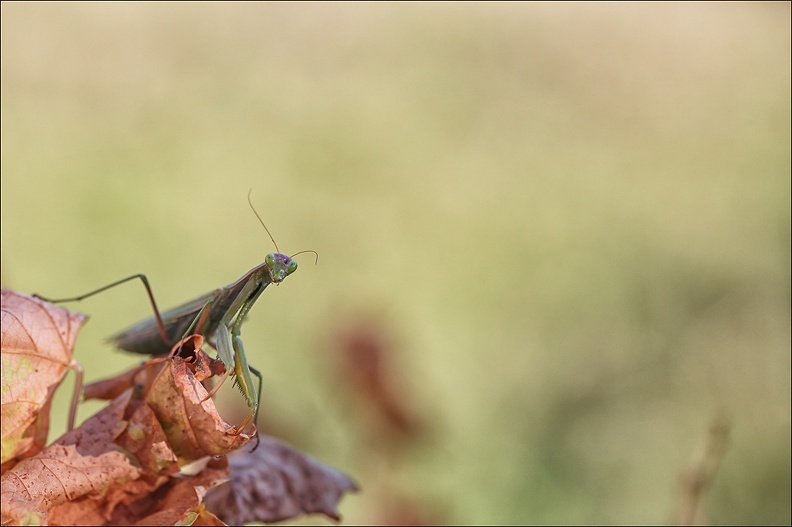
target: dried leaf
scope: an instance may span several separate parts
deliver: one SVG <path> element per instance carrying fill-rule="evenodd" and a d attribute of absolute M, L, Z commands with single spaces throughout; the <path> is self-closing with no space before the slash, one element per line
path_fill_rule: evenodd
<path fill-rule="evenodd" d="M 221 463 L 205 469 L 195 476 L 184 476 L 176 474 L 166 478 L 162 478 L 158 487 L 144 492 L 130 492 L 131 487 L 129 483 L 118 488 L 126 491 L 126 499 L 117 503 L 115 508 L 102 516 L 96 508 L 90 508 L 90 502 L 81 507 L 69 503 L 54 509 L 49 513 L 53 524 L 66 525 L 192 525 L 200 519 L 206 525 L 222 525 L 214 515 L 205 512 L 202 501 L 208 489 L 228 480 L 229 472 L 227 463 Z"/>
<path fill-rule="evenodd" d="M 136 521 L 136 525 L 192 525 L 201 516 L 204 522 L 216 522 L 209 524 L 222 525 L 214 515 L 204 510 L 203 501 L 207 490 L 227 481 L 229 474 L 227 463 L 223 463 L 218 467 L 207 467 L 196 476 L 172 477 L 168 484 L 134 505 L 139 507 L 145 503 L 148 507 L 148 514 Z M 121 519 L 127 522 L 128 516 L 124 515 Z"/>
<path fill-rule="evenodd" d="M 186 464 L 205 456 L 225 455 L 232 450 L 241 447 L 250 441 L 251 435 L 240 433 L 238 428 L 227 423 L 220 416 L 213 401 L 206 398 L 208 394 L 201 381 L 224 371 L 217 367 L 221 362 L 210 358 L 201 348 L 204 341 L 200 335 L 192 335 L 173 347 L 181 352 L 172 358 L 156 358 L 130 371 L 109 379 L 86 386 L 86 393 L 92 397 L 103 398 L 129 388 L 138 390 L 157 418 L 165 433 L 169 444 L 177 454 L 181 464 Z"/>
<path fill-rule="evenodd" d="M 129 417 L 126 427 L 114 441 L 117 446 L 140 471 L 135 479 L 117 482 L 109 487 L 102 496 L 85 495 L 54 507 L 48 513 L 51 524 L 68 525 L 98 525 L 103 524 L 126 525 L 157 525 L 192 524 L 198 517 L 211 524 L 214 517 L 203 513 L 201 503 L 207 489 L 228 480 L 229 470 L 225 461 L 210 466 L 194 476 L 184 476 L 177 473 L 179 467 L 175 453 L 171 449 L 153 411 L 143 401 L 130 399 L 130 390 L 115 401 L 127 400 L 126 413 Z"/>
<path fill-rule="evenodd" d="M 82 397 L 86 400 L 94 399 L 107 400 L 112 400 L 129 388 L 137 386 L 142 387 L 145 381 L 150 375 L 141 372 L 151 369 L 151 365 L 164 363 L 165 358 L 155 358 L 129 370 L 123 372 L 113 377 L 97 381 L 85 386 Z M 186 360 L 190 364 L 193 375 L 197 381 L 202 381 L 214 375 L 222 375 L 225 371 L 222 361 L 209 358 L 205 353 L 199 353 L 205 340 L 202 336 L 195 334 L 187 337 L 174 346 L 179 356 Z M 160 372 L 158 367 L 155 372 Z"/>
<path fill-rule="evenodd" d="M 55 389 L 63 379 L 68 369 L 75 364 L 72 359 L 73 348 L 79 329 L 87 319 L 86 315 L 71 312 L 38 299 L 6 289 L 2 289 L 2 354 L 2 450 L 0 457 L 2 463 L 31 456 L 41 449 L 45 443 L 48 430 L 48 404 Z"/>
<path fill-rule="evenodd" d="M 199 509 L 205 490 L 227 479 L 228 470 L 225 466 L 206 469 L 192 477 L 176 476 L 181 462 L 187 462 L 209 454 L 224 454 L 250 440 L 220 418 L 211 399 L 200 403 L 208 393 L 196 379 L 193 370 L 201 378 L 211 377 L 213 361 L 200 350 L 202 337 L 192 337 L 185 348 L 188 359 L 181 357 L 153 359 L 134 370 L 135 375 L 122 374 L 129 386 L 102 411 L 34 457 L 20 463 L 2 477 L 3 523 L 29 521 L 57 524 L 157 524 L 190 523 L 199 519 L 210 524 L 217 519 Z M 116 380 L 113 390 L 118 390 L 122 383 Z"/>
<path fill-rule="evenodd" d="M 208 492 L 205 501 L 207 508 L 229 525 L 239 525 L 251 521 L 274 522 L 310 513 L 321 513 L 335 520 L 341 519 L 336 505 L 344 493 L 357 491 L 357 486 L 349 477 L 270 437 L 263 436 L 259 447 L 254 453 L 235 453 L 229 457 L 231 472 L 230 481 Z"/>
<path fill-rule="evenodd" d="M 201 527 L 222 526 L 227 525 L 216 516 L 207 510 L 206 509 L 205 504 L 202 503 L 198 509 L 198 516 L 192 524 L 192 526 L 197 527 Z"/>
<path fill-rule="evenodd" d="M 113 377 L 93 382 L 85 386 L 83 392 L 83 400 L 97 399 L 104 400 L 112 400 L 120 395 L 129 388 L 133 387 L 136 376 L 147 367 L 147 362 L 136 367 L 121 373 Z"/>
<path fill-rule="evenodd" d="M 202 384 L 194 377 L 189 365 L 185 360 L 176 357 L 169 361 L 154 379 L 145 399 L 156 415 L 164 430 L 170 444 L 179 457 L 181 463 L 185 464 L 208 455 L 224 455 L 233 449 L 241 447 L 249 441 L 251 436 L 240 433 L 237 428 L 225 422 L 220 416 L 212 399 L 206 399 L 208 393 Z"/>
<path fill-rule="evenodd" d="M 79 428 L 71 432 L 33 457 L 24 460 L 3 475 L 0 484 L 2 491 L 2 523 L 19 523 L 35 513 L 42 519 L 46 519 L 48 510 L 65 503 L 77 503 L 84 497 L 95 501 L 93 509 L 101 510 L 99 499 L 107 495 L 107 490 L 113 486 L 137 479 L 140 474 L 140 469 L 132 465 L 127 456 L 113 448 L 112 439 L 126 427 L 116 425 L 123 422 L 123 415 L 128 399 L 128 395 L 124 398 L 119 398 L 101 412 L 88 420 Z"/>
<path fill-rule="evenodd" d="M 154 359 L 112 379 L 93 384 L 87 395 L 114 399 L 106 408 L 37 454 L 7 468 L 0 481 L 3 524 L 101 525 L 105 524 L 154 525 L 222 525 L 203 503 L 207 491 L 227 480 L 230 472 L 226 458 L 200 466 L 192 476 L 178 472 L 180 464 L 225 454 L 248 443 L 250 437 L 222 420 L 201 381 L 223 372 L 222 362 L 211 359 L 200 349 L 204 339 L 194 335 L 179 345 L 180 356 Z M 338 520 L 337 503 L 344 492 L 357 490 L 351 479 L 274 440 L 266 439 L 256 454 L 235 456 L 231 462 L 236 476 L 234 485 L 225 485 L 224 493 L 232 497 L 225 508 L 221 498 L 213 498 L 232 524 L 258 519 L 275 521 L 318 511 Z M 33 372 L 20 367 L 32 363 L 31 369 L 44 374 L 42 402 L 30 406 L 31 417 L 19 437 L 10 426 L 8 437 L 29 448 L 36 430 L 44 430 L 51 393 L 71 363 L 71 352 L 77 331 L 86 318 L 36 300 L 3 290 L 3 426 L 5 454 L 7 392 L 10 409 L 18 413 L 20 397 L 8 387 L 30 379 Z M 6 310 L 7 299 L 23 306 Z M 52 353 L 54 343 L 59 343 L 61 353 Z M 50 328 L 42 328 L 44 318 L 50 321 Z M 59 366 L 51 372 L 49 363 Z"/>

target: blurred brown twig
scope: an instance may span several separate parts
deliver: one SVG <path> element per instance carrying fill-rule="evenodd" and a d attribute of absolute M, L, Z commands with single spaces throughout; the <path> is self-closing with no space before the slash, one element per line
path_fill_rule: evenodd
<path fill-rule="evenodd" d="M 727 420 L 719 418 L 712 423 L 700 449 L 680 475 L 678 483 L 678 500 L 677 511 L 672 523 L 680 526 L 695 525 L 702 525 L 708 523 L 706 515 L 703 509 L 703 495 L 712 482 L 727 446 L 730 426 Z"/>

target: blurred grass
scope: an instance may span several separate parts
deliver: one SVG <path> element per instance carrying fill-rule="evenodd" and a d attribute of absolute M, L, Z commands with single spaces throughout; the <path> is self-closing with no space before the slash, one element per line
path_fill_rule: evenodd
<path fill-rule="evenodd" d="M 312 454 L 356 476 L 365 493 L 341 503 L 348 523 L 377 521 L 376 486 L 389 484 L 426 503 L 441 521 L 460 523 L 662 523 L 672 518 L 676 480 L 712 421 L 724 414 L 732 424 L 729 447 L 706 503 L 713 523 L 786 524 L 790 523 L 790 4 L 559 5 L 549 4 L 232 4 L 2 4 L 2 286 L 66 297 L 137 272 L 147 272 L 162 306 L 171 306 L 237 279 L 273 248 L 244 202 L 248 189 L 283 252 L 316 249 L 319 266 L 305 256 L 295 277 L 263 296 L 245 327 L 246 347 L 265 376 L 264 406 L 301 429 Z M 431 441 L 413 451 L 397 474 L 366 466 L 355 426 L 328 377 L 331 329 L 369 309 L 383 314 L 401 344 L 395 361 L 418 409 L 435 427 Z M 132 286 L 71 307 L 92 314 L 76 350 L 92 381 L 136 361 L 103 345 L 102 338 L 149 314 L 143 292 Z"/>

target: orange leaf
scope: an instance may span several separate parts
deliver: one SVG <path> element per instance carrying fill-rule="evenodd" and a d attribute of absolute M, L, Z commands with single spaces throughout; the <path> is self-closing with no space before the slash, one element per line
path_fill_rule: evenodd
<path fill-rule="evenodd" d="M 93 383 L 86 387 L 86 393 L 92 397 L 103 398 L 133 387 L 140 391 L 147 405 L 152 409 L 164 431 L 169 444 L 177 454 L 182 465 L 209 455 L 223 455 L 246 444 L 251 436 L 240 432 L 237 428 L 225 422 L 219 414 L 213 401 L 207 398 L 208 393 L 200 381 L 204 380 L 217 373 L 224 373 L 217 367 L 223 363 L 210 358 L 202 349 L 203 339 L 200 335 L 192 335 L 173 347 L 181 353 L 171 358 L 156 358 L 130 371 L 106 380 Z"/>
<path fill-rule="evenodd" d="M 88 420 L 78 429 L 68 433 L 55 443 L 40 452 L 34 457 L 23 460 L 3 475 L 0 484 L 2 491 L 2 523 L 19 523 L 25 518 L 37 518 L 42 522 L 46 521 L 48 510 L 65 503 L 78 503 L 83 498 L 98 500 L 106 496 L 109 488 L 123 482 L 138 479 L 141 470 L 132 465 L 127 456 L 113 447 L 112 441 L 123 429 L 115 425 L 123 421 L 123 414 L 128 401 L 128 393 L 126 398 L 119 398 L 98 414 Z M 101 509 L 101 502 L 96 500 L 94 508 Z"/>
<path fill-rule="evenodd" d="M 207 392 L 203 385 L 195 379 L 184 361 L 174 358 L 157 376 L 145 400 L 157 416 L 171 445 L 183 463 L 190 462 L 208 455 L 225 455 L 231 450 L 242 446 L 250 440 L 250 436 L 238 432 L 237 428 L 223 421 L 216 409 L 214 402 L 210 399 L 203 401 L 207 397 Z"/>
<path fill-rule="evenodd" d="M 203 525 L 225 525 L 213 515 L 205 511 L 202 503 L 207 490 L 228 480 L 229 472 L 227 461 L 223 460 L 215 465 L 204 468 L 198 475 L 177 477 L 170 478 L 168 483 L 155 492 L 144 497 L 127 508 L 119 508 L 110 523 L 117 524 L 127 524 L 133 522 L 138 525 L 191 525 L 200 518 Z M 134 510 L 134 514 L 129 513 Z"/>
<path fill-rule="evenodd" d="M 209 358 L 201 349 L 203 338 L 194 334 L 178 345 L 179 355 L 153 359 L 108 381 L 100 381 L 87 390 L 91 396 L 114 398 L 107 407 L 45 449 L 13 465 L 7 462 L 0 483 L 1 524 L 55 524 L 222 525 L 222 521 L 204 506 L 209 502 L 232 524 L 253 520 L 275 521 L 317 511 L 338 520 L 337 503 L 344 492 L 357 490 L 351 479 L 274 440 L 265 438 L 257 453 L 234 456 L 230 461 L 235 479 L 219 492 L 211 488 L 227 481 L 230 472 L 228 459 L 212 460 L 246 444 L 250 437 L 222 420 L 201 381 L 224 372 L 222 362 Z M 3 446 L 5 455 L 6 436 L 13 445 L 31 444 L 34 431 L 45 429 L 50 395 L 72 363 L 71 352 L 77 331 L 87 317 L 3 290 Z M 19 413 L 23 394 L 39 395 L 40 402 L 30 405 L 27 420 L 6 430 L 6 412 Z M 193 475 L 178 473 L 180 465 L 200 459 L 211 461 Z M 16 385 L 32 383 L 27 392 Z"/>
<path fill-rule="evenodd" d="M 225 464 L 205 469 L 195 476 L 176 476 L 180 466 L 157 417 L 150 407 L 130 389 L 119 396 L 104 409 L 34 457 L 21 462 L 2 477 L 2 524 L 30 522 L 79 525 L 122 524 L 163 525 L 178 522 L 189 523 L 199 517 L 210 525 L 214 516 L 201 512 L 200 505 L 207 489 L 226 480 L 229 472 Z"/>
<path fill-rule="evenodd" d="M 31 456 L 41 449 L 45 443 L 48 430 L 48 405 L 56 387 L 60 384 L 69 368 L 77 365 L 72 358 L 73 348 L 79 329 L 87 319 L 86 315 L 71 312 L 38 299 L 6 289 L 2 289 L 2 417 L 2 452 L 0 456 L 2 463 Z M 5 465 L 3 471 L 8 470 L 11 465 Z"/>
<path fill-rule="evenodd" d="M 117 397 L 134 385 L 135 377 L 148 366 L 145 363 L 107 379 L 96 381 L 85 386 L 83 390 L 83 399 L 88 400 L 92 399 L 111 400 Z"/>

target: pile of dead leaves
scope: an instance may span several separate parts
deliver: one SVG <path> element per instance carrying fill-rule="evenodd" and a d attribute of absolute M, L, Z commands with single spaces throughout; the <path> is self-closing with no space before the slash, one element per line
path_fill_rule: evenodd
<path fill-rule="evenodd" d="M 86 386 L 84 397 L 112 400 L 103 410 L 46 447 L 51 396 L 70 368 L 78 367 L 71 357 L 77 334 L 87 317 L 29 296 L 2 289 L 2 524 L 77 525 L 209 525 L 238 524 L 253 521 L 273 522 L 316 512 L 338 520 L 337 503 L 345 492 L 357 490 L 352 479 L 271 438 L 262 437 L 259 448 L 250 454 L 250 437 L 222 420 L 201 382 L 218 373 L 218 364 L 202 351 L 203 338 L 195 334 L 182 342 L 178 356 L 154 359 L 117 377 Z"/>

